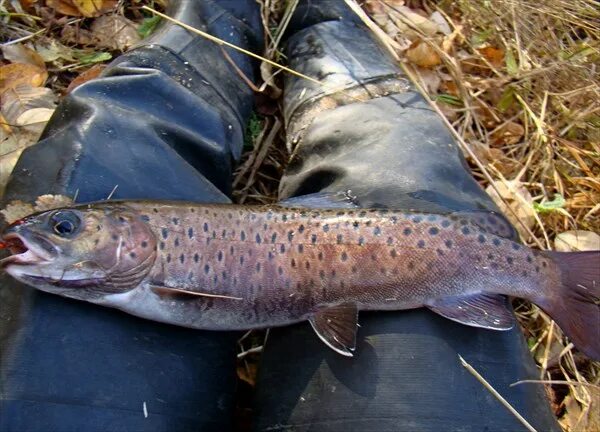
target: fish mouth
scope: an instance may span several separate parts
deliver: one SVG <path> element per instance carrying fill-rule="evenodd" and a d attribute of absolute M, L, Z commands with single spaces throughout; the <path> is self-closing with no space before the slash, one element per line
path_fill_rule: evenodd
<path fill-rule="evenodd" d="M 8 249 L 11 254 L 0 261 L 0 268 L 4 269 L 10 265 L 30 266 L 34 265 L 45 264 L 51 261 L 56 256 L 57 252 L 55 246 L 41 236 L 35 235 L 33 239 L 29 239 L 18 233 L 12 232 L 4 235 L 0 240 L 1 247 Z"/>

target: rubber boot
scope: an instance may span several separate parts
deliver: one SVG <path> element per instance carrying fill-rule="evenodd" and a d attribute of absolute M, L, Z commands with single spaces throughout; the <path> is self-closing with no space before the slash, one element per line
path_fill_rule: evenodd
<path fill-rule="evenodd" d="M 486 378 L 499 393 L 539 431 L 560 431 L 540 385 L 509 386 L 518 380 L 536 378 L 536 368 L 519 328 L 504 332 L 473 328 L 450 321 L 424 309 L 409 311 L 360 313 L 357 346 L 354 358 L 342 357 L 324 345 L 307 323 L 271 331 L 264 351 L 257 385 L 255 431 L 318 431 L 322 432 L 385 431 L 518 431 L 527 429 L 460 363 L 460 355 Z M 325 88 L 293 76 L 286 76 L 284 107 L 288 138 L 296 147 L 280 188 L 281 198 L 326 191 L 330 192 L 351 191 L 363 207 L 383 207 L 438 212 L 477 210 L 498 211 L 492 201 L 472 178 L 459 149 L 441 120 L 386 53 L 346 7 L 343 1 L 300 2 L 291 22 L 286 54 L 292 68 L 326 83 Z"/>
<path fill-rule="evenodd" d="M 152 36 L 136 48 L 116 59 L 99 78 L 80 86 L 62 101 L 38 144 L 26 150 L 15 167 L 6 190 L 5 202 L 16 199 L 33 202 L 40 195 L 51 193 L 77 197 L 78 202 L 101 200 L 112 194 L 112 198 L 180 199 L 207 202 L 229 202 L 232 165 L 238 160 L 243 144 L 243 132 L 253 104 L 253 95 L 217 45 L 165 21 Z M 127 315 L 121 312 L 46 294 L 21 285 L 4 275 L 0 281 L 0 347 L 1 357 L 0 430 L 5 431 L 223 431 L 231 429 L 235 386 L 236 333 L 204 332 L 160 324 Z M 245 48 L 260 52 L 262 33 L 258 8 L 253 0 L 228 1 L 170 1 L 169 15 Z M 227 52 L 239 68 L 252 79 L 256 64 L 235 52 Z"/>

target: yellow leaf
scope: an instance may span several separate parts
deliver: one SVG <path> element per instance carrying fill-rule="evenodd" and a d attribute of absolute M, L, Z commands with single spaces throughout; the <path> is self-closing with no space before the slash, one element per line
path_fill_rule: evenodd
<path fill-rule="evenodd" d="M 48 76 L 47 71 L 31 64 L 19 63 L 11 64 L 0 66 L 0 95 L 9 89 L 14 88 L 22 84 L 29 85 L 33 87 L 39 87 L 44 84 Z"/>
<path fill-rule="evenodd" d="M 428 44 L 419 40 L 414 46 L 407 50 L 406 55 L 409 60 L 418 66 L 427 68 L 431 68 L 440 64 L 441 64 L 441 59 L 435 49 Z"/>

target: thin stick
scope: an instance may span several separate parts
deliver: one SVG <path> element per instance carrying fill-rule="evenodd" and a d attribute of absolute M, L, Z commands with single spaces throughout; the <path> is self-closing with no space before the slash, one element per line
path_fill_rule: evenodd
<path fill-rule="evenodd" d="M 517 385 L 533 383 L 531 384 L 545 384 L 557 385 L 580 386 L 586 386 L 600 389 L 600 386 L 592 383 L 572 381 L 558 380 L 520 380 L 510 384 L 509 387 L 513 387 Z"/>
<path fill-rule="evenodd" d="M 289 73 L 307 80 L 322 86 L 326 86 L 323 82 L 272 61 L 266 58 L 249 51 L 209 34 L 170 17 L 147 6 L 143 6 L 140 8 L 150 12 L 162 18 L 174 23 L 191 32 L 204 37 L 220 45 L 224 45 L 267 63 L 272 65 Z"/>
<path fill-rule="evenodd" d="M 463 357 L 459 355 L 459 358 L 463 366 L 491 393 L 531 432 L 537 432 L 537 430 L 523 417 L 517 412 L 515 408 L 494 389 L 489 382 L 484 379 L 469 363 L 467 363 Z"/>

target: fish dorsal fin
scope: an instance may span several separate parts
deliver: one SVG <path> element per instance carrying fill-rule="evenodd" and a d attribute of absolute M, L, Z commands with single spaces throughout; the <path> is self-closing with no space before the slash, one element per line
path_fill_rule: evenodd
<path fill-rule="evenodd" d="M 467 296 L 439 299 L 429 303 L 426 306 L 433 311 L 447 318 L 469 326 L 498 330 L 508 330 L 512 328 L 514 324 L 514 318 L 512 313 L 508 307 L 507 300 L 505 296 L 493 294 L 474 294 Z"/>
<path fill-rule="evenodd" d="M 151 285 L 151 290 L 160 297 L 165 298 L 177 298 L 183 300 L 191 300 L 198 299 L 198 297 L 217 298 L 232 300 L 244 300 L 240 297 L 236 297 L 224 295 L 207 293 L 199 292 L 176 288 L 155 285 Z"/>
<path fill-rule="evenodd" d="M 468 211 L 453 212 L 452 215 L 469 223 L 475 225 L 489 233 L 501 237 L 516 241 L 519 241 L 519 236 L 516 230 L 504 216 L 496 212 L 477 210 L 472 210 Z"/>
<path fill-rule="evenodd" d="M 328 346 L 338 353 L 349 357 L 353 356 L 356 344 L 356 335 L 358 324 L 358 310 L 355 303 L 346 303 L 326 308 L 319 311 L 308 320 L 321 340 Z"/>
<path fill-rule="evenodd" d="M 361 207 L 356 199 L 349 190 L 345 192 L 322 192 L 310 194 L 288 198 L 280 201 L 277 204 L 284 207 L 296 207 L 319 208 L 323 209 L 342 208 L 353 209 Z"/>

